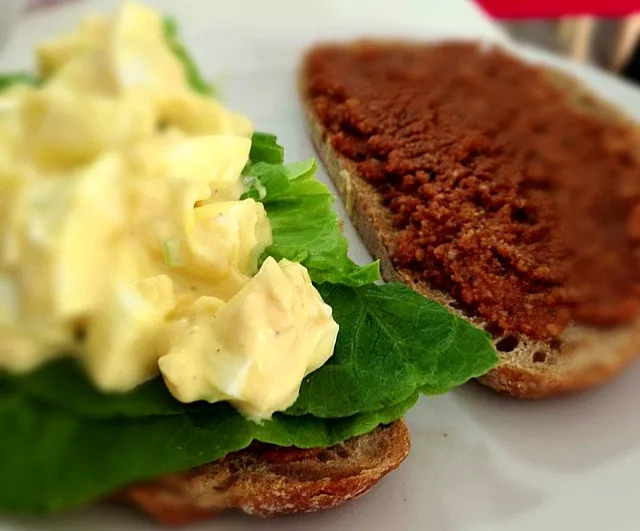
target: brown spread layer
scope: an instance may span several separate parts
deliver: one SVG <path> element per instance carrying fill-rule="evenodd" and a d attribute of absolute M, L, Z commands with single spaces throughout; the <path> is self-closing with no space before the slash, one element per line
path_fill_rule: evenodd
<path fill-rule="evenodd" d="M 638 313 L 640 297 L 640 145 L 632 128 L 580 110 L 570 92 L 558 89 L 543 70 L 521 62 L 496 49 L 486 50 L 471 44 L 451 43 L 434 46 L 365 43 L 351 46 L 329 45 L 314 48 L 305 62 L 303 74 L 308 96 L 335 149 L 356 164 L 358 172 L 377 186 L 393 216 L 399 234 L 390 256 L 396 268 L 407 269 L 455 297 L 464 307 L 509 332 L 519 332 L 536 339 L 555 339 L 571 321 L 599 326 L 612 326 L 628 322 Z"/>

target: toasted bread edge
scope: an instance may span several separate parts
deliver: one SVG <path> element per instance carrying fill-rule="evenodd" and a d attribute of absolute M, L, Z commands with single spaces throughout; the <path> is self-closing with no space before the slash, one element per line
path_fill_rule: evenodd
<path fill-rule="evenodd" d="M 402 419 L 387 426 L 380 426 L 368 434 L 355 437 L 328 449 L 313 451 L 290 448 L 269 448 L 269 458 L 260 445 L 230 454 L 224 458 L 183 473 L 164 476 L 153 481 L 128 487 L 117 497 L 137 506 L 164 525 L 182 525 L 204 519 L 228 510 L 236 509 L 263 518 L 287 514 L 312 512 L 337 506 L 369 491 L 383 476 L 397 468 L 408 455 L 410 448 L 410 438 L 407 426 Z"/>

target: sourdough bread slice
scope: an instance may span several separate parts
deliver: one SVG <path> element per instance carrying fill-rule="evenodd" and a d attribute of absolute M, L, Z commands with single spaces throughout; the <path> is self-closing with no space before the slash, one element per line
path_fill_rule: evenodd
<path fill-rule="evenodd" d="M 315 115 L 307 95 L 305 80 L 301 75 L 299 82 L 299 88 L 311 136 L 328 174 L 333 181 L 351 219 L 369 251 L 380 261 L 382 277 L 387 281 L 397 281 L 405 283 L 421 294 L 434 300 L 474 325 L 493 333 L 493 343 L 500 357 L 500 365 L 478 380 L 501 393 L 521 398 L 540 398 L 590 388 L 610 379 L 621 371 L 640 354 L 640 316 L 627 325 L 609 329 L 573 325 L 567 328 L 560 339 L 549 342 L 533 340 L 523 335 L 496 335 L 487 321 L 464 312 L 454 298 L 415 276 L 411 271 L 394 268 L 389 257 L 396 244 L 398 231 L 393 225 L 390 211 L 382 205 L 381 196 L 375 187 L 361 176 L 352 162 L 332 148 L 332 137 Z M 593 113 L 631 128 L 636 132 L 640 147 L 640 133 L 636 126 L 613 106 L 601 100 L 578 82 L 564 73 L 548 69 L 549 79 L 563 89 L 571 92 L 576 106 L 584 112 Z"/>
<path fill-rule="evenodd" d="M 123 491 L 119 497 L 135 504 L 161 523 L 167 525 L 180 525 L 196 521 L 230 509 L 238 509 L 259 517 L 268 517 L 293 513 L 311 512 L 334 507 L 367 492 L 385 475 L 399 466 L 409 453 L 410 439 L 407 427 L 402 419 L 388 426 L 380 426 L 370 433 L 350 439 L 331 448 L 308 450 L 281 448 L 258 444 L 187 472 L 166 476 L 150 482 L 132 486 Z"/>

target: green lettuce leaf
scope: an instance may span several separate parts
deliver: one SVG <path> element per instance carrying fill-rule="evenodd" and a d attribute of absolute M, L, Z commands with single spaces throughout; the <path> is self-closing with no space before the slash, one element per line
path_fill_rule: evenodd
<path fill-rule="evenodd" d="M 365 411 L 372 411 L 400 401 L 418 391 L 428 394 L 444 393 L 487 371 L 496 365 L 498 358 L 485 332 L 472 326 L 433 301 L 425 298 L 404 285 L 395 283 L 381 286 L 371 285 L 355 288 L 342 285 L 324 284 L 317 286 L 321 296 L 332 308 L 340 329 L 333 357 L 324 365 L 305 379 L 298 400 L 286 413 L 291 414 L 311 414 L 318 417 L 338 417 Z"/>
<path fill-rule="evenodd" d="M 204 76 L 200 73 L 196 64 L 179 38 L 178 24 L 172 17 L 165 17 L 164 22 L 165 35 L 169 45 L 174 53 L 184 66 L 188 81 L 191 87 L 194 91 L 207 96 L 215 96 L 216 92 L 214 87 L 205 80 Z"/>
<path fill-rule="evenodd" d="M 250 152 L 250 160 L 254 163 L 264 162 L 272 164 L 282 164 L 284 161 L 284 148 L 277 143 L 277 136 L 267 133 L 255 132 L 252 137 L 252 144 Z"/>
<path fill-rule="evenodd" d="M 79 364 L 72 358 L 65 357 L 56 360 L 28 373 L 17 375 L 0 372 L 0 385 L 17 390 L 35 400 L 77 416 L 98 419 L 104 419 L 121 417 L 135 418 L 149 416 L 160 416 L 184 414 L 187 410 L 198 410 L 212 407 L 205 403 L 186 405 L 175 400 L 160 377 L 139 386 L 129 393 L 104 393 L 97 390 L 90 382 Z"/>
<path fill-rule="evenodd" d="M 301 263 L 307 268 L 314 283 L 330 282 L 356 286 L 372 283 L 379 279 L 379 264 L 375 262 L 364 266 L 357 265 L 347 255 L 348 243 L 341 231 L 338 217 L 332 206 L 335 198 L 327 186 L 315 179 L 316 166 L 314 159 L 292 164 L 276 164 L 265 162 L 252 163 L 245 169 L 246 181 L 249 188 L 243 197 L 250 197 L 263 202 L 272 227 L 273 243 L 267 248 L 263 257 L 271 256 L 277 260 L 284 258 Z"/>
<path fill-rule="evenodd" d="M 16 72 L 12 73 L 4 74 L 0 75 L 0 91 L 1 91 L 10 87 L 17 84 L 38 85 L 40 80 L 35 76 L 31 74 L 27 73 L 20 72 Z"/>
<path fill-rule="evenodd" d="M 312 416 L 296 417 L 277 415 L 273 421 L 256 424 L 245 419 L 229 406 L 219 405 L 204 412 L 193 412 L 165 417 L 120 418 L 109 421 L 97 421 L 75 416 L 0 384 L 0 425 L 2 429 L 0 440 L 0 454 L 3 458 L 0 468 L 0 512 L 31 513 L 66 509 L 92 501 L 134 482 L 184 470 L 216 460 L 231 452 L 245 448 L 254 440 L 281 446 L 295 446 L 303 448 L 331 446 L 351 437 L 367 433 L 380 424 L 390 423 L 403 415 L 416 402 L 417 394 L 385 410 L 334 420 L 322 420 Z"/>
<path fill-rule="evenodd" d="M 311 178 L 315 175 L 316 167 L 314 159 L 310 159 L 302 162 L 287 164 L 272 164 L 264 162 L 258 162 L 247 166 L 243 172 L 245 185 L 248 189 L 243 196 L 243 198 L 252 198 L 257 201 L 261 201 L 266 205 L 273 202 L 279 197 L 289 190 L 292 180 Z"/>

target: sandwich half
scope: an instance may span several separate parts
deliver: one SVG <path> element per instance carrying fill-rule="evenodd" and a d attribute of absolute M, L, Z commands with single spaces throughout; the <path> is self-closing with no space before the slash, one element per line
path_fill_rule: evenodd
<path fill-rule="evenodd" d="M 478 380 L 499 392 L 519 398 L 538 398 L 589 388 L 610 380 L 640 354 L 638 233 L 640 188 L 640 136 L 636 124 L 569 76 L 542 66 L 528 65 L 498 48 L 468 43 L 431 44 L 367 41 L 346 44 L 317 45 L 307 53 L 299 72 L 299 88 L 310 132 L 319 154 L 367 248 L 381 263 L 382 277 L 389 281 L 401 281 L 491 335 L 501 363 Z"/>
<path fill-rule="evenodd" d="M 249 119 L 223 107 L 178 40 L 176 24 L 146 6 L 126 1 L 113 16 L 89 15 L 74 31 L 41 44 L 37 50 L 38 73 L 0 75 L 0 218 L 0 514 L 45 515 L 108 499 L 134 504 L 165 524 L 182 524 L 235 508 L 260 517 L 328 509 L 362 494 L 405 459 L 411 446 L 403 417 L 422 394 L 440 394 L 483 374 L 498 362 L 487 335 L 401 284 L 379 285 L 379 264 L 358 265 L 350 259 L 331 191 L 315 178 L 315 160 L 285 163 L 284 150 L 273 134 L 255 132 Z"/>

